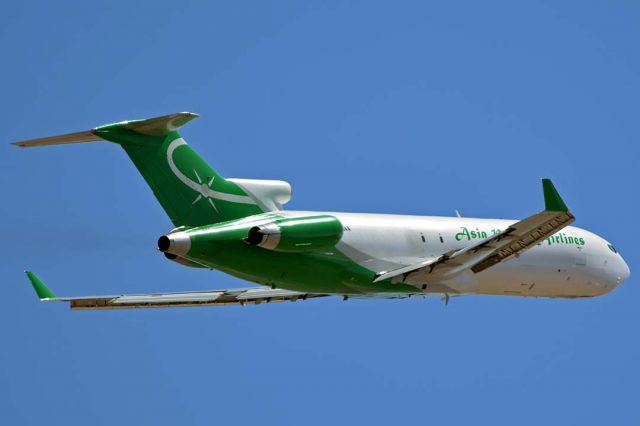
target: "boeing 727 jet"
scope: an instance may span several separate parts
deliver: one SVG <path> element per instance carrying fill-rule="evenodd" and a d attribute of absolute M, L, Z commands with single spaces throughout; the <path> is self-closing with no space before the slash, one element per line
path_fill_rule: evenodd
<path fill-rule="evenodd" d="M 58 297 L 31 271 L 26 272 L 40 300 L 69 302 L 72 309 L 106 309 L 248 304 L 337 296 L 344 298 L 405 298 L 436 294 L 448 301 L 451 296 L 477 294 L 561 298 L 593 297 L 610 292 L 630 276 L 629 268 L 614 246 L 596 234 L 570 225 L 575 219 L 549 179 L 542 179 L 545 209 L 522 220 L 510 220 L 297 211 L 287 211 L 282 208 L 291 198 L 291 186 L 283 181 L 224 178 L 213 169 L 186 143 L 177 130 L 198 115 L 191 113 L 178 113 L 150 119 L 127 121 L 100 126 L 90 130 L 14 143 L 24 147 L 108 141 L 120 146 L 138 169 L 175 227 L 159 238 L 157 246 L 168 260 L 187 267 L 215 269 L 259 285 L 250 288 L 149 294 L 78 297 Z"/>

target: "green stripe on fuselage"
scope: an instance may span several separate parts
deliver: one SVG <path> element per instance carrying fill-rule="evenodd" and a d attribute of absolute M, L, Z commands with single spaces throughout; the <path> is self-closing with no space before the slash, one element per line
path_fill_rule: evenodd
<path fill-rule="evenodd" d="M 356 263 L 336 248 L 317 252 L 301 253 L 286 253 L 274 251 L 245 243 L 243 239 L 247 237 L 248 231 L 257 222 L 266 218 L 277 218 L 277 215 L 265 214 L 242 220 L 184 230 L 191 237 L 191 249 L 185 257 L 242 279 L 265 285 L 304 292 L 343 294 L 361 294 L 381 292 L 405 293 L 416 293 L 417 289 L 412 286 L 400 284 L 391 284 L 390 280 L 377 283 L 372 283 L 376 273 Z M 217 237 L 212 242 L 211 232 L 216 233 Z"/>

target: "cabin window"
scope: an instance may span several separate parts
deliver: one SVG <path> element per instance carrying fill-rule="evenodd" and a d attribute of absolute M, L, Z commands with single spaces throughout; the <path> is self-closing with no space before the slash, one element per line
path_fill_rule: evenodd
<path fill-rule="evenodd" d="M 440 235 L 439 238 L 441 243 L 445 243 L 444 242 L 442 235 Z"/>
<path fill-rule="evenodd" d="M 607 245 L 608 247 L 612 252 L 617 254 L 618 253 L 614 246 L 610 244 Z"/>
<path fill-rule="evenodd" d="M 423 236 L 425 235 L 421 235 L 421 239 L 424 244 L 426 241 L 425 237 Z"/>

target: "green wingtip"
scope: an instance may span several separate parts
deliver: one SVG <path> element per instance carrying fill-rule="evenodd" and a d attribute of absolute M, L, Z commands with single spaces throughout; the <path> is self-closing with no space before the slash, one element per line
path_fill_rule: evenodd
<path fill-rule="evenodd" d="M 40 300 L 55 299 L 56 295 L 41 281 L 37 275 L 30 271 L 25 271 L 25 272 L 33 287 L 36 293 Z"/>
<path fill-rule="evenodd" d="M 544 178 L 543 177 L 542 181 L 546 211 L 554 211 L 565 212 L 569 210 L 557 191 L 550 179 Z"/>

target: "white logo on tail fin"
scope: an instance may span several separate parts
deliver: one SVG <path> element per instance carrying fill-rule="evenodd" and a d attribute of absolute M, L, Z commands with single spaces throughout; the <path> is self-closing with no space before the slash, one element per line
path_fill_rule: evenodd
<path fill-rule="evenodd" d="M 198 181 L 198 182 L 203 190 L 210 189 L 215 177 L 211 177 L 208 183 L 203 183 L 200 177 L 195 169 L 193 169 L 194 173 L 195 174 Z M 192 203 L 192 205 L 193 205 L 201 199 L 203 199 L 203 196 L 201 192 L 195 199 Z M 216 212 L 218 212 L 218 210 L 213 201 L 211 198 L 207 198 L 207 199 Z"/>
<path fill-rule="evenodd" d="M 214 182 L 215 177 L 211 177 L 208 182 L 202 180 L 194 168 L 195 175 L 198 182 L 191 180 L 178 169 L 173 159 L 173 152 L 179 147 L 186 144 L 183 138 L 178 138 L 170 143 L 167 150 L 167 160 L 170 168 L 174 175 L 183 183 L 195 191 L 199 194 L 193 202 L 192 205 L 204 198 L 209 202 L 216 211 L 218 210 L 212 199 L 244 204 L 251 204 L 255 205 L 256 203 L 251 197 L 224 193 L 213 190 L 211 186 Z"/>

